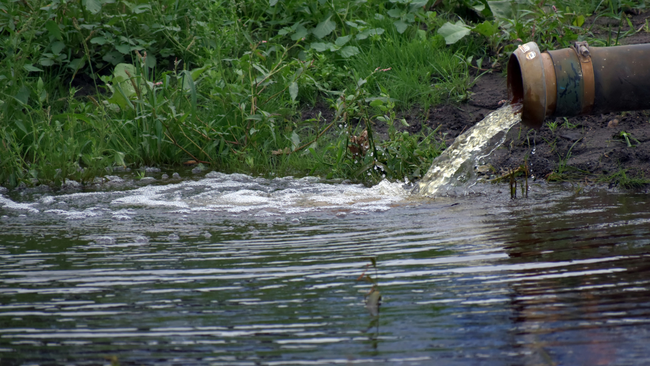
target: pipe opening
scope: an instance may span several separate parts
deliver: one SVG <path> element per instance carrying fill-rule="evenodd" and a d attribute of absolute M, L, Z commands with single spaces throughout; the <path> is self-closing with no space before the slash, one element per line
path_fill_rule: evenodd
<path fill-rule="evenodd" d="M 523 78 L 520 65 L 518 60 L 514 53 L 510 56 L 507 67 L 507 82 L 508 96 L 512 104 L 519 104 L 523 103 L 524 97 L 524 93 Z"/>

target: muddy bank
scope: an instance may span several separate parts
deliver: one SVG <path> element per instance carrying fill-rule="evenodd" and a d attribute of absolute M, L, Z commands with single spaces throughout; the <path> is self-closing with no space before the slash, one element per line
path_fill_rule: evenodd
<path fill-rule="evenodd" d="M 487 162 L 497 174 L 520 167 L 526 161 L 536 179 L 559 180 L 574 180 L 605 182 L 612 184 L 629 182 L 630 178 L 640 178 L 636 183 L 650 180 L 650 111 L 621 111 L 623 112 L 564 118 L 548 119 L 540 130 L 533 130 L 519 124 L 511 129 L 504 144 L 494 152 Z M 500 102 L 507 99 L 506 73 L 496 71 L 478 78 L 468 102 L 458 105 L 446 105 L 431 109 L 423 123 L 432 127 L 440 126 L 440 132 L 445 133 L 448 142 L 494 110 L 500 107 Z M 636 33 L 620 40 L 620 44 L 638 44 L 650 42 L 650 32 L 644 28 L 650 13 L 630 15 Z M 603 38 L 608 37 L 605 33 L 612 30 L 610 18 L 597 18 L 587 20 L 593 23 L 594 34 Z M 623 26 L 622 33 L 630 30 Z M 613 33 L 609 39 L 617 37 Z"/>
<path fill-rule="evenodd" d="M 624 170 L 628 177 L 650 177 L 650 111 L 635 111 L 565 118 L 549 119 L 540 130 L 530 129 L 522 125 L 514 126 L 507 136 L 505 143 L 493 153 L 487 162 L 498 172 L 515 169 L 527 161 L 534 176 L 539 179 L 562 180 L 588 179 L 593 181 L 605 179 Z M 431 111 L 425 123 L 431 126 L 441 126 L 440 131 L 453 138 L 499 107 L 499 102 L 507 98 L 507 89 L 504 75 L 495 73 L 482 76 L 472 90 L 473 94 L 467 103 L 455 106 L 449 105 L 439 107 Z"/>

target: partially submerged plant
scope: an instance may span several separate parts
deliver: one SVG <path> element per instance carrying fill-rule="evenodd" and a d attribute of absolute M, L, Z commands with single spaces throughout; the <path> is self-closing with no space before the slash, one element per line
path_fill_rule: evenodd
<path fill-rule="evenodd" d="M 510 169 L 499 177 L 490 180 L 491 183 L 500 183 L 506 180 L 508 181 L 510 187 L 510 191 L 511 199 L 515 199 L 517 195 L 517 182 L 516 178 L 522 175 L 524 176 L 524 183 L 521 187 L 521 192 L 522 196 L 528 198 L 529 185 L 528 184 L 528 177 L 530 174 L 529 165 L 526 159 L 517 169 Z"/>
<path fill-rule="evenodd" d="M 377 264 L 376 257 L 369 258 L 370 263 L 367 264 L 365 269 L 363 273 L 357 278 L 357 281 L 363 280 L 367 282 L 372 284 L 371 289 L 364 295 L 365 299 L 365 306 L 371 316 L 376 317 L 379 315 L 379 310 L 381 303 L 381 294 L 379 290 L 379 286 L 377 280 Z M 371 264 L 374 269 L 375 273 L 375 277 L 373 279 L 367 272 Z"/>

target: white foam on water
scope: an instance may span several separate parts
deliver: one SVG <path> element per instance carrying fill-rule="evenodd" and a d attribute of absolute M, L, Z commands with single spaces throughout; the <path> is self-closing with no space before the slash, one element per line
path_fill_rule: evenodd
<path fill-rule="evenodd" d="M 289 214 L 304 214 L 312 212 L 330 212 L 341 217 L 350 214 L 362 214 L 385 211 L 405 200 L 411 195 L 410 191 L 404 188 L 402 183 L 392 183 L 385 180 L 370 188 L 359 184 L 327 183 L 316 177 L 295 178 L 287 177 L 268 179 L 238 174 L 227 174 L 216 172 L 209 172 L 204 179 L 184 181 L 165 185 L 149 185 L 129 190 L 97 192 L 77 192 L 69 194 L 49 195 L 44 196 L 32 203 L 18 203 L 0 195 L 0 207 L 12 210 L 27 210 L 33 213 L 41 212 L 70 220 L 77 220 L 89 218 L 106 218 L 118 221 L 129 221 L 149 210 L 184 215 L 203 212 L 219 212 L 236 216 L 242 214 L 263 218 Z"/>
<path fill-rule="evenodd" d="M 0 195 L 0 207 L 3 208 L 14 210 L 28 211 L 34 213 L 38 213 L 39 211 L 38 209 L 34 208 L 34 204 L 26 203 L 19 203 L 15 202 L 12 200 L 3 196 L 4 195 Z"/>

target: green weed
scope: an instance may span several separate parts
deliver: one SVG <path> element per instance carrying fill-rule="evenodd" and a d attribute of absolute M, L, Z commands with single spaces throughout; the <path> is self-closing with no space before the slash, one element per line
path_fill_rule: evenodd
<path fill-rule="evenodd" d="M 446 1 L 433 9 L 434 1 L 415 0 L 306 2 L 294 0 L 211 1 L 202 0 L 141 2 L 52 0 L 12 1 L 0 3 L 0 184 L 10 186 L 43 184 L 60 185 L 71 179 L 86 183 L 114 168 L 181 164 L 190 160 L 222 171 L 255 174 L 315 174 L 333 178 L 347 178 L 371 184 L 383 179 L 415 180 L 426 172 L 433 158 L 444 148 L 435 129 L 412 132 L 400 113 L 415 106 L 426 109 L 445 101 L 465 101 L 475 80 L 470 68 L 482 71 L 498 66 L 498 60 L 511 51 L 517 38 L 536 40 L 547 46 L 563 45 L 576 37 L 589 37 L 582 19 L 595 10 L 626 22 L 625 9 L 637 5 L 611 1 L 599 3 L 558 1 L 555 9 L 532 1 L 486 2 L 479 0 Z M 335 117 L 302 120 L 299 113 L 305 105 L 328 100 Z M 451 18 L 458 31 L 454 43 L 445 32 Z M 386 138 L 380 138 L 377 131 L 386 131 Z"/>
<path fill-rule="evenodd" d="M 647 178 L 642 174 L 631 177 L 627 175 L 628 170 L 624 169 L 618 169 L 620 170 L 610 175 L 601 177 L 598 182 L 608 183 L 612 186 L 617 185 L 623 188 L 632 190 L 637 189 L 642 189 L 650 186 L 650 179 Z"/>

